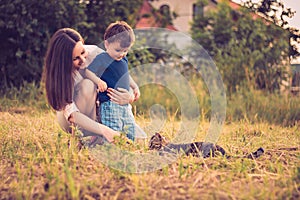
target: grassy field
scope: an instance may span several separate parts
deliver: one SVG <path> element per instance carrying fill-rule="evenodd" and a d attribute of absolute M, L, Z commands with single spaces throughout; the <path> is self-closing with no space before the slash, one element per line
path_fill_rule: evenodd
<path fill-rule="evenodd" d="M 285 127 L 264 123 L 252 123 L 246 120 L 242 120 L 238 122 L 227 122 L 224 126 L 218 144 L 224 147 L 230 155 L 239 156 L 255 150 L 259 147 L 265 148 L 265 154 L 256 160 L 233 158 L 228 160 L 222 157 L 204 159 L 184 156 L 159 170 L 137 174 L 133 173 L 126 173 L 112 168 L 103 164 L 85 148 L 78 150 L 75 145 L 76 140 L 60 130 L 55 120 L 53 111 L 33 109 L 27 106 L 22 107 L 2 109 L 0 113 L 0 155 L 1 159 L 0 170 L 0 199 L 296 199 L 300 199 L 300 134 L 299 125 Z M 165 136 L 170 137 L 175 134 L 179 123 L 175 120 L 169 120 L 165 125 L 162 132 Z M 202 121 L 197 132 L 197 140 L 202 140 L 210 123 Z M 131 151 L 140 151 L 147 152 L 147 141 L 140 141 L 132 147 Z M 143 126 L 149 122 L 143 117 L 138 117 L 137 122 Z M 70 139 L 71 146 L 67 147 Z"/>

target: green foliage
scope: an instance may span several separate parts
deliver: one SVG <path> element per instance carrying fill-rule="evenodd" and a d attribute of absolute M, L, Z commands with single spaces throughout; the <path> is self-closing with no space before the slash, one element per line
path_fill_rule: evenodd
<path fill-rule="evenodd" d="M 200 44 L 204 47 L 213 58 L 222 75 L 224 84 L 226 85 L 229 94 L 236 91 L 239 87 L 246 86 L 249 88 L 262 89 L 270 91 L 275 91 L 279 89 L 281 84 L 287 77 L 287 67 L 284 63 L 288 62 L 289 54 L 289 32 L 277 26 L 258 17 L 254 18 L 252 14 L 247 9 L 233 10 L 225 1 L 217 4 L 216 10 L 206 13 L 204 17 L 199 16 L 195 18 L 192 27 L 192 37 Z"/>
<path fill-rule="evenodd" d="M 295 11 L 290 8 L 285 7 L 285 6 L 282 0 L 260 0 L 258 1 L 248 0 L 244 2 L 244 6 L 249 8 L 254 12 L 258 12 L 267 19 L 271 21 L 275 24 L 287 30 L 290 34 L 291 41 L 290 46 L 290 50 L 289 54 L 291 58 L 295 58 L 299 56 L 300 52 L 296 44 L 299 43 L 300 39 L 300 30 L 296 28 L 292 27 L 289 26 L 287 19 L 293 17 L 296 11 Z"/>
<path fill-rule="evenodd" d="M 284 126 L 292 126 L 300 122 L 300 99 L 296 96 L 275 93 L 271 93 L 255 90 L 249 90 L 244 88 L 240 88 L 239 91 L 227 97 L 226 117 L 226 121 L 238 121 L 246 119 L 252 122 L 267 122 L 271 124 L 278 124 Z M 29 83 L 25 82 L 18 88 L 15 87 L 4 93 L 0 93 L 1 97 L 0 102 L 0 111 L 13 111 L 19 113 L 27 112 L 28 108 L 35 109 L 40 109 L 44 111 L 49 109 L 43 92 L 39 86 L 34 83 Z M 167 88 L 162 86 L 149 84 L 140 88 L 141 92 L 141 96 L 139 100 L 133 104 L 136 109 L 136 113 L 137 115 L 149 117 L 149 111 L 153 105 L 160 105 L 166 112 L 167 118 L 171 118 L 175 117 L 177 119 L 181 117 L 181 107 L 175 94 Z M 193 112 L 200 112 L 202 120 L 209 119 L 211 114 L 211 101 L 209 93 L 203 82 L 196 77 L 190 79 L 190 83 L 195 92 L 201 111 L 193 110 L 192 106 L 190 110 L 184 110 L 190 114 L 193 115 Z M 161 111 L 163 110 L 152 109 L 153 114 L 163 114 L 154 112 Z M 187 99 L 180 103 L 189 105 L 188 99 Z"/>
<path fill-rule="evenodd" d="M 129 53 L 128 54 L 129 69 L 131 69 L 134 67 L 141 66 L 145 64 L 152 63 L 153 63 L 156 57 L 157 57 L 152 51 L 151 53 L 151 49 L 148 49 L 145 45 L 145 39 L 139 38 L 137 38 L 133 47 L 131 48 Z"/>
<path fill-rule="evenodd" d="M 92 25 L 87 29 L 79 29 L 80 33 L 86 38 L 86 43 L 91 44 L 101 44 L 103 41 L 103 37 L 105 30 L 109 24 L 118 20 L 122 20 L 126 22 L 134 28 L 135 22 L 136 13 L 142 4 L 142 0 L 131 1 L 129 0 L 95 0 L 91 1 L 87 0 L 88 1 L 84 1 L 86 5 L 85 13 L 87 18 L 87 23 Z"/>
<path fill-rule="evenodd" d="M 300 119 L 300 107 L 299 109 L 300 100 L 297 96 L 293 96 L 285 94 L 271 93 L 265 91 L 255 90 L 251 90 L 244 88 L 240 88 L 238 91 L 227 97 L 226 116 L 226 121 L 233 121 L 248 120 L 254 123 L 265 122 L 272 124 L 277 124 L 283 126 L 292 126 L 299 123 Z M 178 119 L 181 115 L 181 110 L 182 108 L 178 101 L 177 96 L 166 88 L 162 86 L 148 84 L 140 88 L 141 92 L 141 96 L 139 100 L 133 104 L 137 107 L 136 114 L 144 116 L 149 116 L 149 111 L 153 105 L 161 105 L 165 110 L 168 119 L 174 116 Z M 211 114 L 211 101 L 209 93 L 203 82 L 196 78 L 193 78 L 190 83 L 196 92 L 197 99 L 201 110 L 199 111 L 192 110 L 187 112 L 201 112 L 201 119 L 209 119 Z M 188 105 L 190 102 L 180 102 Z"/>
<path fill-rule="evenodd" d="M 3 77 L 0 81 L 0 88 L 6 88 L 12 85 L 19 86 L 23 83 L 24 80 L 28 82 L 39 82 L 42 72 L 43 60 L 47 46 L 48 41 L 50 37 L 58 28 L 67 27 L 71 27 L 77 29 L 86 25 L 85 22 L 84 4 L 79 4 L 79 1 L 62 0 L 58 1 L 54 0 L 45 1 L 33 0 L 2 0 L 0 7 L 0 36 L 2 40 L 0 47 L 1 58 L 0 59 L 0 76 Z"/>
<path fill-rule="evenodd" d="M 277 94 L 275 93 L 271 94 L 266 92 L 260 91 L 251 91 L 244 89 L 232 95 L 228 101 L 227 118 L 228 121 L 234 121 L 246 119 L 252 122 L 267 122 L 273 124 L 279 124 L 283 126 L 292 126 L 299 123 L 300 119 L 300 110 L 299 105 L 300 101 L 298 97 Z"/>
<path fill-rule="evenodd" d="M 159 86 L 149 84 L 145 86 L 140 88 L 141 92 L 141 96 L 139 100 L 135 103 L 134 104 L 138 109 L 138 114 L 142 115 L 146 115 L 150 114 L 148 112 L 153 105 L 159 105 L 166 109 L 167 114 L 168 118 L 178 111 L 179 108 L 180 110 L 180 106 L 177 99 L 171 91 L 170 91 L 166 88 L 162 86 Z"/>
<path fill-rule="evenodd" d="M 11 87 L 9 90 L 5 91 L 0 91 L 0 97 L 1 95 L 0 104 L 0 112 L 2 111 L 6 111 L 12 109 L 20 110 L 17 112 L 22 112 L 26 111 L 21 109 L 24 107 L 33 107 L 38 108 L 43 110 L 49 108 L 47 105 L 46 98 L 41 87 L 34 82 L 30 83 L 29 83 L 25 81 L 18 87 Z"/>
<path fill-rule="evenodd" d="M 70 0 L 49 0 L 45 1 L 35 0 L 2 0 L 0 7 L 0 36 L 2 39 L 0 46 L 1 59 L 0 57 L 0 89 L 7 89 L 14 86 L 20 87 L 24 81 L 39 83 L 41 78 L 43 64 L 48 42 L 53 33 L 60 28 L 66 27 L 70 27 L 78 30 L 87 41 L 85 43 L 96 44 L 100 44 L 102 40 L 102 36 L 108 24 L 116 20 L 126 20 L 129 24 L 133 25 L 135 13 L 142 1 L 141 0 L 135 1 L 119 1 L 101 0 L 92 1 Z"/>

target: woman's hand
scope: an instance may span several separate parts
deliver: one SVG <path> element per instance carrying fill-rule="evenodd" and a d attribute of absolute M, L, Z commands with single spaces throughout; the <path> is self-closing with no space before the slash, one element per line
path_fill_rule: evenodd
<path fill-rule="evenodd" d="M 115 142 L 114 139 L 115 141 L 115 137 L 119 137 L 120 135 L 120 133 L 116 131 L 112 131 L 114 132 L 110 134 L 106 134 L 104 135 L 108 142 L 113 143 Z"/>
<path fill-rule="evenodd" d="M 111 89 L 113 88 L 108 88 L 107 90 L 109 98 L 110 96 L 111 101 L 120 105 L 128 104 L 129 103 L 133 102 L 134 98 L 134 96 L 129 92 L 125 89 L 123 88 Z"/>

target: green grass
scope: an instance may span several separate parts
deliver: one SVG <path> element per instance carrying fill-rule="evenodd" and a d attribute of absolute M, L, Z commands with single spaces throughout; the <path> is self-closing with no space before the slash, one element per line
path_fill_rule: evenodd
<path fill-rule="evenodd" d="M 300 199 L 300 131 L 298 126 L 284 127 L 267 123 L 254 123 L 244 120 L 229 123 L 225 124 L 218 143 L 222 146 L 232 155 L 242 155 L 246 152 L 250 152 L 261 146 L 265 148 L 266 152 L 263 156 L 256 160 L 250 160 L 237 158 L 228 160 L 220 157 L 206 159 L 190 157 L 183 157 L 157 171 L 137 174 L 124 172 L 110 168 L 102 163 L 85 148 L 80 150 L 76 149 L 76 140 L 60 130 L 55 120 L 55 114 L 47 109 L 43 110 L 25 106 L 21 113 L 15 108 L 0 112 L 0 155 L 1 159 L 0 170 L 0 199 Z M 175 118 L 165 124 L 162 133 L 170 138 L 174 135 L 179 126 Z M 202 140 L 209 125 L 208 121 L 202 121 L 199 127 L 196 140 Z M 148 152 L 146 143 L 140 142 L 130 147 L 130 151 L 141 152 Z M 138 124 L 144 125 L 148 123 L 146 117 L 137 117 Z M 71 140 L 70 147 L 67 140 Z"/>

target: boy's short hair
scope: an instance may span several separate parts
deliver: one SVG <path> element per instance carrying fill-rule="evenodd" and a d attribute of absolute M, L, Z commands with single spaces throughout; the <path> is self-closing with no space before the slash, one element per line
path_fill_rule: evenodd
<path fill-rule="evenodd" d="M 110 24 L 107 28 L 104 35 L 104 40 L 108 41 L 110 43 L 116 42 L 120 42 L 120 46 L 123 48 L 126 48 L 130 46 L 134 43 L 135 39 L 135 36 L 133 30 L 126 22 L 122 21 L 117 21 L 115 22 Z"/>

